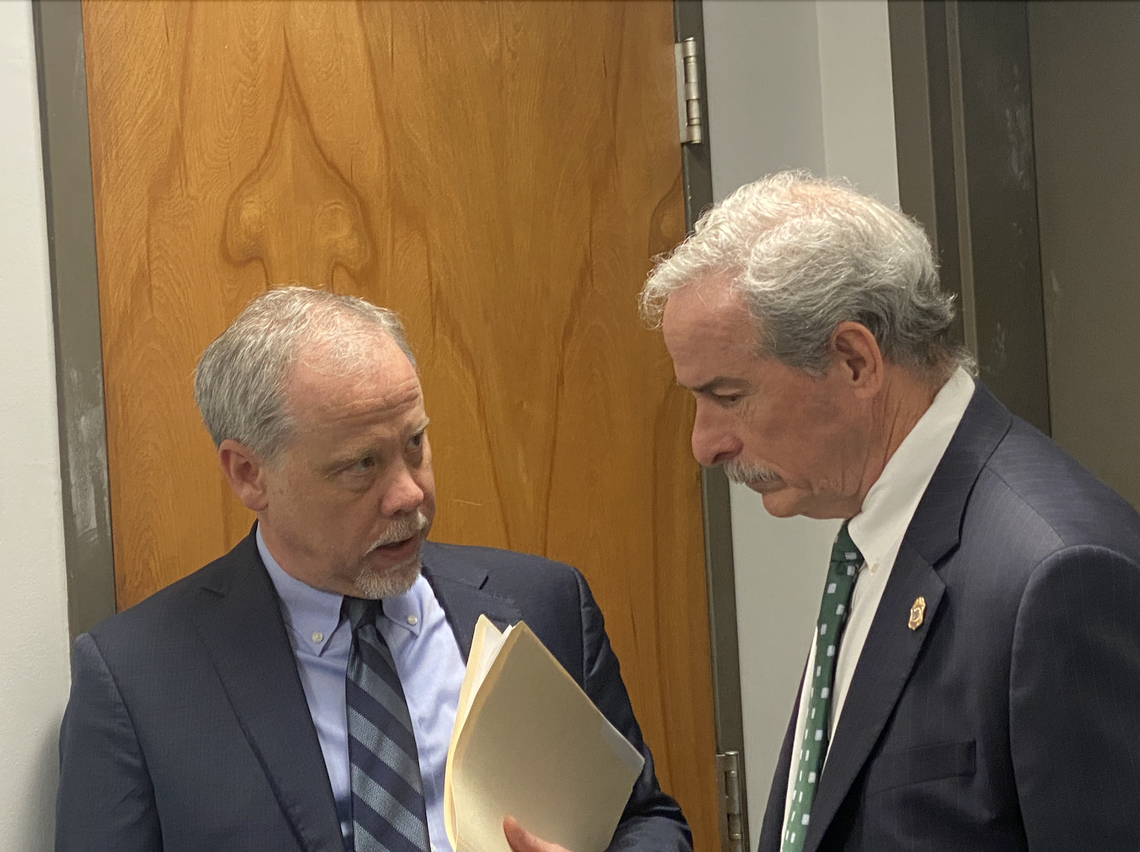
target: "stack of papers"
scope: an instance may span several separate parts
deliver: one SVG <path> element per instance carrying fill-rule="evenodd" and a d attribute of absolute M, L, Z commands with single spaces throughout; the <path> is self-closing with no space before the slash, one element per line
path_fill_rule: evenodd
<path fill-rule="evenodd" d="M 456 852 L 511 852 L 502 830 L 503 816 L 512 815 L 531 833 L 574 852 L 605 852 L 645 760 L 640 753 L 615 729 L 527 626 L 520 622 L 501 633 L 482 615 L 475 631 L 446 764 L 444 814 L 448 837 Z"/>

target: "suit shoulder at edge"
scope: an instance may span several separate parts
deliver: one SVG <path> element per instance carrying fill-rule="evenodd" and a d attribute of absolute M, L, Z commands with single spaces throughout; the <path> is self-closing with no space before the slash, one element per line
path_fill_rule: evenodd
<path fill-rule="evenodd" d="M 243 568 L 245 562 L 240 554 L 242 543 L 232 550 L 193 572 L 160 589 L 141 601 L 128 608 L 108 617 L 88 631 L 97 641 L 103 637 L 131 630 L 137 626 L 157 620 L 168 621 L 171 616 L 186 615 L 192 609 L 191 603 L 204 587 L 215 586 L 233 578 L 225 576 Z"/>

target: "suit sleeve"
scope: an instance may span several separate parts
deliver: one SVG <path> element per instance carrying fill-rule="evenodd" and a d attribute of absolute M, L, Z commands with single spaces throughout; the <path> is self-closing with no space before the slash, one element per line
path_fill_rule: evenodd
<path fill-rule="evenodd" d="M 1072 547 L 1054 554 L 1036 569 L 1022 597 L 1015 630 L 1010 681 L 1010 742 L 1020 807 L 1031 852 L 1068 852 L 1075 849 L 1122 852 L 1140 849 L 1140 565 L 1104 547 Z"/>
<path fill-rule="evenodd" d="M 56 852 L 162 852 L 162 841 L 151 781 L 134 727 L 116 683 L 94 639 L 86 633 L 77 638 L 72 653 L 72 687 L 60 734 L 60 777 L 56 813 Z"/>
<path fill-rule="evenodd" d="M 645 759 L 643 770 L 636 782 L 608 850 L 643 850 L 647 852 L 682 852 L 692 849 L 691 833 L 677 803 L 660 789 L 655 775 L 652 755 L 644 741 L 620 673 L 618 661 L 611 648 L 604 626 L 603 616 L 583 578 L 575 571 L 579 589 L 583 637 L 585 691 L 605 716 L 641 753 Z"/>

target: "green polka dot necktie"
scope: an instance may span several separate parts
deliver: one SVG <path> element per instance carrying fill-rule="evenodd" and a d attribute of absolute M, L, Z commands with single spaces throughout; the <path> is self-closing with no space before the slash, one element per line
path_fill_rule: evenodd
<path fill-rule="evenodd" d="M 794 784 L 791 806 L 783 836 L 781 852 L 798 852 L 802 850 L 809 823 L 813 800 L 828 748 L 831 696 L 840 637 L 846 621 L 857 571 L 864 560 L 851 539 L 845 521 L 834 543 L 817 625 L 816 645 L 804 732 L 800 747 L 798 768 Z"/>

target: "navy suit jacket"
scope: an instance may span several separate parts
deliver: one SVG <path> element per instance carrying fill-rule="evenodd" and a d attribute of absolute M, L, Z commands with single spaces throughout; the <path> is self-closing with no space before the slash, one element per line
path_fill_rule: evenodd
<path fill-rule="evenodd" d="M 853 677 L 813 804 L 804 852 L 934 850 L 938 852 L 1137 852 L 1140 848 L 1140 519 L 1130 506 L 1042 434 L 1013 416 L 980 384 L 908 528 Z M 759 841 L 760 852 L 779 850 L 795 717 L 794 712 L 775 775 Z M 908 613 L 919 596 L 926 598 L 925 622 L 915 630 L 908 629 Z"/>
<path fill-rule="evenodd" d="M 60 734 L 61 776 L 57 805 L 56 852 L 344 852 L 331 787 L 275 592 L 251 535 L 220 559 L 79 637 L 74 644 L 72 692 Z M 689 831 L 674 801 L 660 790 L 604 628 L 602 616 L 580 574 L 569 566 L 504 551 L 426 543 L 423 549 L 424 570 L 467 658 L 478 615 L 485 614 L 500 626 L 524 620 L 609 719 L 647 758 L 610 847 L 614 850 L 689 850 Z"/>

